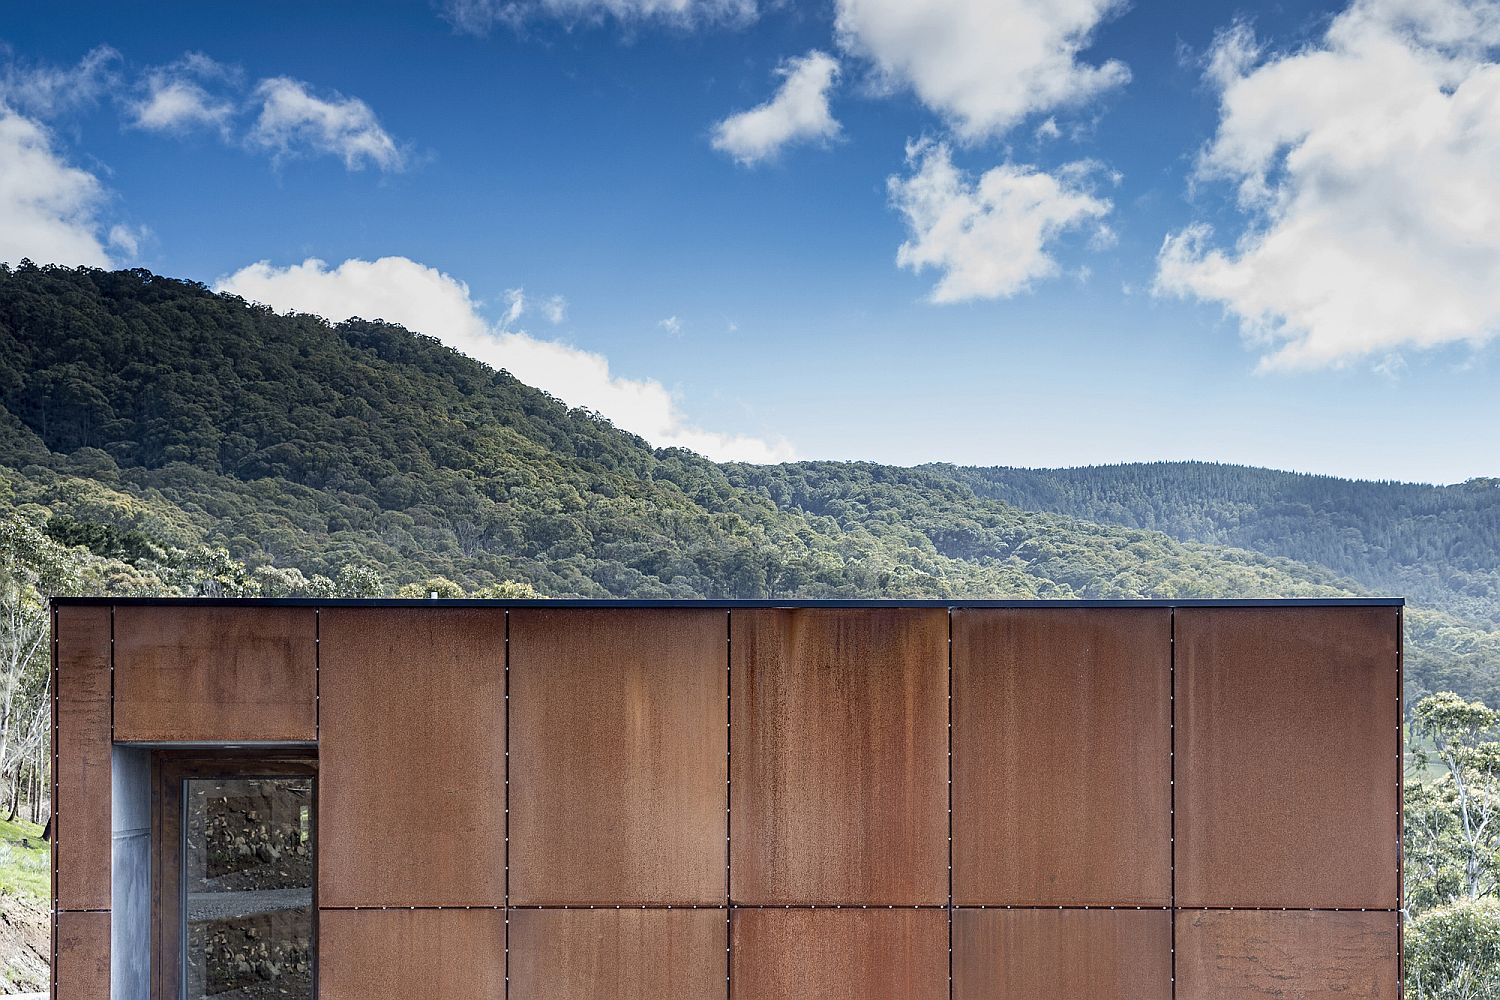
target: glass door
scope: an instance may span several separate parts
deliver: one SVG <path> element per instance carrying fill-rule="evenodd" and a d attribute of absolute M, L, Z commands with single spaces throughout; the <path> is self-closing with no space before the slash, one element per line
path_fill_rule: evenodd
<path fill-rule="evenodd" d="M 154 959 L 152 996 L 157 1000 L 314 1000 L 316 993 L 316 759 L 232 752 L 212 754 L 161 751 L 155 757 L 155 873 L 157 909 L 153 915 Z"/>

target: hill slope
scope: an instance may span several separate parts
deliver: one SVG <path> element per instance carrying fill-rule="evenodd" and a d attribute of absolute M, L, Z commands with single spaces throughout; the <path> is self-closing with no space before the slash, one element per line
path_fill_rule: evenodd
<path fill-rule="evenodd" d="M 217 545 L 250 568 L 274 566 L 330 575 L 349 564 L 375 568 L 390 586 L 443 576 L 470 590 L 506 580 L 526 581 L 550 595 L 654 597 L 1058 597 L 1329 596 L 1387 589 L 1357 577 L 1358 560 L 1324 564 L 1222 544 L 1226 539 L 1185 540 L 1094 511 L 1057 511 L 980 470 L 902 469 L 860 463 L 804 463 L 771 467 L 718 465 L 683 450 L 655 450 L 639 438 L 399 326 L 359 320 L 332 325 L 311 316 L 286 316 L 149 272 L 25 267 L 0 270 L 0 500 L 13 516 L 41 517 L 53 537 L 118 561 L 102 585 L 120 590 L 160 588 L 185 549 Z M 1420 687 L 1447 670 L 1477 693 L 1500 678 L 1500 638 L 1461 607 L 1457 615 L 1416 615 L 1422 653 L 1412 661 Z M 1476 579 L 1496 567 L 1474 563 Z"/>
<path fill-rule="evenodd" d="M 507 578 L 529 580 L 545 593 L 596 596 L 1120 595 L 1135 593 L 1337 593 L 1333 575 L 1251 553 L 1181 545 L 1159 534 L 1086 525 L 1062 516 L 1028 513 L 927 473 L 865 466 L 790 467 L 782 472 L 719 466 L 684 450 L 662 450 L 424 337 L 384 323 L 353 321 L 332 326 L 311 316 L 281 316 L 195 285 L 143 273 L 25 267 L 0 274 L 0 401 L 10 418 L 0 440 L 0 460 L 34 482 L 29 498 L 85 523 L 104 515 L 98 508 L 68 506 L 90 481 L 117 494 L 104 508 L 130 497 L 158 502 L 155 515 L 133 526 L 165 546 L 202 542 L 225 546 L 235 558 L 329 572 L 350 561 L 379 566 L 395 583 L 441 573 L 470 588 Z M 908 520 L 913 490 L 942 505 L 946 529 Z M 889 511 L 864 482 L 902 487 L 909 509 Z M 1158 563 L 1142 580 L 1115 580 Z M 825 504 L 813 496 L 831 490 L 846 494 Z"/>
<path fill-rule="evenodd" d="M 1177 539 L 1240 547 L 1323 566 L 1374 590 L 1393 593 L 1464 616 L 1500 625 L 1500 479 L 1478 479 L 1452 486 L 1359 481 L 1211 463 L 1181 461 L 1051 470 L 930 466 L 933 471 L 969 485 L 976 493 L 1029 509 L 1049 511 L 1093 521 L 1162 531 Z"/>

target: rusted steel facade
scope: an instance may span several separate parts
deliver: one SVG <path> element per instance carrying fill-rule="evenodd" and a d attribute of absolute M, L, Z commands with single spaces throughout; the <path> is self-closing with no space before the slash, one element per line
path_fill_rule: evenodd
<path fill-rule="evenodd" d="M 316 767 L 316 989 L 323 1000 L 699 1000 L 900 1000 L 1250 1000 L 1271 997 L 1399 1000 L 1400 990 L 1401 602 L 1294 602 L 141 602 L 61 601 L 54 610 L 54 992 L 60 1000 L 109 998 L 122 909 L 112 898 L 111 752 L 140 749 L 160 768 L 186 754 L 248 764 L 295 758 Z M 156 966 L 178 960 L 155 927 L 147 959 Z M 159 998 L 177 978 L 153 974 L 151 990 L 115 1000 Z M 154 892 L 175 892 L 172 873 L 153 872 Z"/>

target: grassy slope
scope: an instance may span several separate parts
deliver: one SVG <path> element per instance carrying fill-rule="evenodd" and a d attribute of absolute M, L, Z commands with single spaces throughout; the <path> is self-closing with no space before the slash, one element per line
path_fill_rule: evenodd
<path fill-rule="evenodd" d="M 19 817 L 15 822 L 0 821 L 0 894 L 27 897 L 45 902 L 50 894 L 50 851 L 48 843 L 42 839 L 42 827 Z"/>
<path fill-rule="evenodd" d="M 0 821 L 0 961 L 0 993 L 41 991 L 47 987 L 47 965 L 50 946 L 48 915 L 50 892 L 50 846 L 41 839 L 41 828 L 22 819 L 12 823 Z"/>

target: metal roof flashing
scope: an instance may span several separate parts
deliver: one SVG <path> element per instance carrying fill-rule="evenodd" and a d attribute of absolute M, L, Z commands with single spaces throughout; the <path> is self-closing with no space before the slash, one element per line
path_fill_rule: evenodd
<path fill-rule="evenodd" d="M 125 597 L 71 596 L 52 598 L 52 606 L 92 605 L 137 606 L 164 605 L 193 607 L 462 607 L 569 608 L 845 608 L 927 607 L 932 608 L 1074 608 L 1309 607 L 1404 607 L 1404 597 L 1260 599 L 1121 599 L 1101 600 L 1079 599 L 735 599 L 540 599 L 306 598 Z"/>

